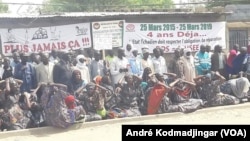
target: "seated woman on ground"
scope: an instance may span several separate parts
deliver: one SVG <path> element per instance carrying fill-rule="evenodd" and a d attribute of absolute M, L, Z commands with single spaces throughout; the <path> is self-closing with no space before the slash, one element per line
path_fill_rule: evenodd
<path fill-rule="evenodd" d="M 180 111 L 180 109 L 178 105 L 173 105 L 171 101 L 168 97 L 168 92 L 172 91 L 171 90 L 171 88 L 165 84 L 165 81 L 163 75 L 156 73 L 155 76 L 155 80 L 154 80 L 150 83 L 153 83 L 154 86 L 153 87 L 149 92 L 147 99 L 146 97 L 147 105 L 147 114 L 159 114 L 163 113 L 176 112 Z"/>
<path fill-rule="evenodd" d="M 237 78 L 231 79 L 225 82 L 220 86 L 221 90 L 222 93 L 226 93 L 234 96 L 238 98 L 242 102 L 247 102 L 248 100 L 248 93 L 250 85 L 248 78 L 244 77 L 243 76 L 243 72 L 240 72 L 239 75 L 241 77 Z"/>
<path fill-rule="evenodd" d="M 105 88 L 106 92 L 103 94 L 105 94 L 104 97 L 104 103 L 105 101 L 104 105 L 106 110 L 108 110 L 108 111 L 113 109 L 117 107 L 118 96 L 114 91 L 111 80 L 110 76 L 106 75 L 104 76 L 103 76 L 101 80 L 100 85 L 101 86 L 104 88 Z"/>
<path fill-rule="evenodd" d="M 96 90 L 92 95 L 93 96 L 88 95 L 91 97 L 96 100 L 94 100 L 92 106 L 93 104 L 92 108 L 90 104 L 86 104 L 89 103 L 91 103 L 91 101 L 87 100 L 90 98 L 85 98 L 86 106 L 89 108 L 87 109 L 96 109 L 96 112 L 102 119 L 119 117 L 120 116 L 116 115 L 117 107 L 118 95 L 115 93 L 114 92 L 112 85 L 111 80 L 109 75 L 106 75 L 102 77 L 101 76 L 97 77 L 97 83 L 95 80 Z M 92 110 L 93 112 L 95 111 L 93 110 Z"/>
<path fill-rule="evenodd" d="M 86 84 L 86 82 L 82 79 L 81 72 L 78 70 L 74 70 L 72 74 L 71 80 L 70 81 L 68 85 L 67 84 L 68 90 L 68 91 L 70 94 L 74 94 L 76 90 L 80 88 L 80 87 L 84 87 Z"/>
<path fill-rule="evenodd" d="M 86 116 L 85 121 L 93 121 L 98 120 L 105 119 L 107 115 L 107 110 L 105 107 L 105 98 L 107 91 L 107 89 L 102 86 L 99 85 L 92 82 L 91 82 L 87 84 L 86 87 L 79 88 L 76 92 L 76 95 L 78 95 L 78 99 L 79 101 L 86 111 Z M 86 89 L 86 91 L 83 90 Z"/>
<path fill-rule="evenodd" d="M 21 109 L 20 105 L 19 107 L 20 101 L 19 103 L 20 97 L 20 87 L 23 81 L 15 79 L 11 77 L 9 77 L 4 81 L 6 87 L 3 92 L 2 95 L 5 95 L 1 98 L 4 98 L 4 103 L 3 105 L 4 113 L 1 114 L 5 114 L 10 120 L 3 120 L 3 123 L 9 126 L 6 126 L 6 129 L 9 130 L 15 130 L 24 129 L 28 128 L 30 121 L 29 117 L 27 116 L 29 111 Z"/>
<path fill-rule="evenodd" d="M 152 75 L 151 76 L 152 72 L 151 68 L 147 67 L 146 67 L 143 72 L 142 77 L 142 81 L 140 85 L 144 91 L 147 89 L 148 85 L 148 83 L 151 79 Z"/>
<path fill-rule="evenodd" d="M 118 83 L 118 87 L 116 89 L 116 93 L 119 94 L 119 99 L 118 106 L 121 110 L 119 114 L 124 116 L 122 117 L 130 117 L 137 116 L 141 116 L 141 114 L 140 109 L 142 105 L 144 100 L 144 96 L 142 92 L 142 90 L 140 86 L 141 82 L 141 80 L 138 76 L 126 74 L 123 78 L 122 77 Z M 124 81 L 126 82 L 123 82 Z"/>
<path fill-rule="evenodd" d="M 74 96 L 70 95 L 67 91 L 67 86 L 62 84 L 50 83 L 48 84 L 44 83 L 40 83 L 38 89 L 37 87 L 37 91 L 41 86 L 42 88 L 42 92 L 40 100 L 40 103 L 44 111 L 45 115 L 45 121 L 48 126 L 50 126 L 62 128 L 66 128 L 75 123 L 85 115 L 85 111 L 81 105 L 77 105 Z"/>
<path fill-rule="evenodd" d="M 231 95 L 222 93 L 220 89 L 220 85 L 224 83 L 227 80 L 217 72 L 212 72 L 210 73 L 209 73 L 204 76 L 200 76 L 194 79 L 195 81 L 195 82 L 199 83 L 199 84 L 201 88 L 200 94 L 202 99 L 207 102 L 208 106 L 217 106 L 230 105 L 237 104 L 239 103 L 239 99 Z"/>
<path fill-rule="evenodd" d="M 181 108 L 182 112 L 191 112 L 201 108 L 204 104 L 202 100 L 199 98 L 199 94 L 197 92 L 195 87 L 195 83 L 186 81 L 187 80 L 180 79 L 178 79 L 176 80 L 170 84 L 171 89 L 170 96 L 169 96 L 172 102 L 175 104 L 179 105 Z"/>

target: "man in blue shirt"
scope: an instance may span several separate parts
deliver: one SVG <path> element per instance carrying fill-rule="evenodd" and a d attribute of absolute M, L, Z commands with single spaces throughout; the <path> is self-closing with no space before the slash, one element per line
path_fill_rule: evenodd
<path fill-rule="evenodd" d="M 138 55 L 138 50 L 134 49 L 132 51 L 133 56 L 130 58 L 129 59 L 130 69 L 132 74 L 139 76 L 141 76 L 143 72 L 143 68 L 141 63 L 140 58 Z"/>
<path fill-rule="evenodd" d="M 18 79 L 23 81 L 22 86 L 21 84 L 20 91 L 21 93 L 25 92 L 29 92 L 30 93 L 32 88 L 33 89 L 36 88 L 37 84 L 36 79 L 36 73 L 34 67 L 29 63 L 28 62 L 29 55 L 27 53 L 23 53 L 23 55 L 19 57 L 21 57 L 21 62 L 16 65 L 14 72 L 14 78 Z"/>

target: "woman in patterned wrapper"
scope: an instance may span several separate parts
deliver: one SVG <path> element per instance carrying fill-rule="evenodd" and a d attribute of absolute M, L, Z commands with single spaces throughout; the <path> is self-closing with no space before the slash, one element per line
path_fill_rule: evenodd
<path fill-rule="evenodd" d="M 169 96 L 171 100 L 173 103 L 174 104 L 178 105 L 181 111 L 182 112 L 186 113 L 191 112 L 193 112 L 203 107 L 204 105 L 204 103 L 202 99 L 200 99 L 199 95 L 196 89 L 196 85 L 194 82 L 190 82 L 179 78 L 180 79 L 177 79 L 169 85 L 172 89 L 171 88 L 170 96 Z"/>
<path fill-rule="evenodd" d="M 234 96 L 238 98 L 239 100 L 240 98 L 240 102 L 247 102 L 248 100 L 248 95 L 250 84 L 248 78 L 244 77 L 243 76 L 243 72 L 240 72 L 239 75 L 241 77 L 237 78 L 233 78 L 227 81 L 226 81 L 220 86 L 221 92 L 229 94 Z"/>
<path fill-rule="evenodd" d="M 107 110 L 105 106 L 105 95 L 107 91 L 107 89 L 100 85 L 92 82 L 89 83 L 85 86 L 87 87 L 82 87 L 77 90 L 77 95 L 79 95 L 79 99 L 81 102 L 83 106 L 86 111 L 86 121 L 94 121 L 104 119 L 106 119 L 107 114 Z"/>
<path fill-rule="evenodd" d="M 4 91 L 3 97 L 0 98 L 3 99 L 4 99 L 4 105 L 3 109 L 5 109 L 5 115 L 11 120 L 7 121 L 4 121 L 5 126 L 7 130 L 14 130 L 25 129 L 29 126 L 30 120 L 28 116 L 26 116 L 30 114 L 29 111 L 25 110 L 23 110 L 20 106 L 20 86 L 22 83 L 22 81 L 10 77 L 5 80 L 5 85 L 6 87 Z"/>
<path fill-rule="evenodd" d="M 174 112 L 178 112 L 181 110 L 178 105 L 173 105 L 172 102 L 168 96 L 168 94 L 171 90 L 171 87 L 167 86 L 164 79 L 164 76 L 158 73 L 154 74 L 154 79 L 151 80 L 152 86 L 151 91 L 150 89 L 147 99 L 146 97 L 147 105 L 147 114 L 151 115 L 153 114 L 157 114 Z"/>
<path fill-rule="evenodd" d="M 220 87 L 225 81 L 226 79 L 217 72 L 213 72 L 212 70 L 212 72 L 205 75 L 202 75 L 195 78 L 196 85 L 200 85 L 198 86 L 202 88 L 201 89 L 199 92 L 200 95 L 202 100 L 206 101 L 208 106 L 215 106 L 232 105 L 237 104 L 241 101 L 239 99 L 234 96 L 227 94 L 222 93 Z"/>
<path fill-rule="evenodd" d="M 68 88 L 68 92 L 72 94 L 74 94 L 80 87 L 84 87 L 86 86 L 86 82 L 82 79 L 81 72 L 78 70 L 74 70 L 72 74 L 71 82 L 70 80 L 67 86 Z"/>
<path fill-rule="evenodd" d="M 128 117 L 141 116 L 141 114 L 140 110 L 143 105 L 142 105 L 144 102 L 144 96 L 142 92 L 142 90 L 140 86 L 142 80 L 137 76 L 133 75 L 126 74 L 125 76 L 120 79 L 118 83 L 118 87 L 116 89 L 116 93 L 119 94 L 119 98 L 120 102 L 118 102 L 118 106 L 121 110 L 121 115 L 122 113 L 124 117 Z M 126 80 L 125 81 L 125 82 L 122 81 Z"/>
<path fill-rule="evenodd" d="M 40 83 L 40 87 L 42 87 L 42 94 L 40 100 L 41 105 L 44 110 L 45 114 L 45 121 L 47 125 L 60 128 L 67 128 L 77 122 L 79 119 L 84 118 L 86 113 L 82 106 L 78 104 L 74 97 L 67 92 L 67 86 L 62 84 L 50 83 Z"/>

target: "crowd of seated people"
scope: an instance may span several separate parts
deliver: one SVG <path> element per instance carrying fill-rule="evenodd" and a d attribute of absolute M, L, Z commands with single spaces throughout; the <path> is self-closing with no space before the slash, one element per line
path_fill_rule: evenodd
<path fill-rule="evenodd" d="M 123 118 L 167 113 L 178 112 L 190 113 L 200 109 L 214 106 L 233 105 L 243 103 L 248 101 L 248 95 L 250 84 L 248 78 L 248 56 L 246 52 L 246 48 L 242 47 L 241 52 L 233 59 L 229 56 L 222 60 L 225 53 L 221 52 L 221 47 L 218 45 L 212 55 L 208 55 L 205 46 L 201 46 L 200 50 L 193 57 L 189 49 L 176 49 L 174 53 L 174 59 L 168 64 L 166 64 L 161 50 L 157 48 L 153 50 L 153 56 L 149 55 L 148 48 L 142 48 L 142 54 L 138 56 L 138 50 L 127 48 L 125 49 L 130 49 L 131 53 L 127 50 L 119 49 L 116 57 L 110 50 L 107 59 L 102 59 L 101 53 L 93 50 L 88 50 L 88 58 L 83 55 L 70 52 L 57 52 L 53 51 L 51 54 L 41 53 L 34 55 L 33 60 L 25 53 L 13 52 L 13 59 L 4 58 L 2 79 L 0 82 L 0 126 L 2 131 L 16 130 L 30 128 L 35 128 L 47 126 L 66 128 L 75 123 L 80 122 L 88 122 L 118 118 Z M 234 69 L 235 62 L 241 61 L 241 69 Z M 232 69 L 231 73 L 226 73 L 230 64 L 230 60 Z M 240 55 L 245 53 L 244 58 L 236 59 Z M 222 68 L 221 62 L 225 63 Z M 214 64 L 216 60 L 220 62 Z"/>

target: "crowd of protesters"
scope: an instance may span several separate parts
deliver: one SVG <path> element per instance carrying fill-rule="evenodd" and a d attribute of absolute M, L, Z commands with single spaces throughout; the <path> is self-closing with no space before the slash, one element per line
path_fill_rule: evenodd
<path fill-rule="evenodd" d="M 199 109 L 214 106 L 232 105 L 247 102 L 248 98 L 250 71 L 250 47 L 240 47 L 236 44 L 228 54 L 223 51 L 221 45 L 216 45 L 212 53 L 210 46 L 201 45 L 199 51 L 194 54 L 190 49 L 175 49 L 173 60 L 166 61 L 164 57 L 164 52 L 159 48 L 154 49 L 151 55 L 147 46 L 142 47 L 140 51 L 131 44 L 129 44 L 123 49 L 119 48 L 116 53 L 112 50 L 107 50 L 105 57 L 103 52 L 94 50 L 91 48 L 75 51 L 62 51 L 52 50 L 51 53 L 36 53 L 28 54 L 14 49 L 11 57 L 3 57 L 0 72 L 1 79 L 0 84 L 0 129 L 4 131 L 50 126 L 65 128 L 75 123 L 82 121 L 86 122 L 109 119 L 130 117 L 175 112 L 193 112 Z"/>

